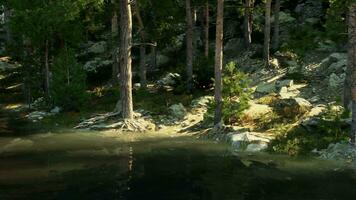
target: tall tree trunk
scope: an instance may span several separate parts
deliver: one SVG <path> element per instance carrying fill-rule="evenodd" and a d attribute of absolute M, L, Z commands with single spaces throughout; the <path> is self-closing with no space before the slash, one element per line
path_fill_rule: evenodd
<path fill-rule="evenodd" d="M 6 4 L 4 7 L 4 20 L 5 24 L 4 26 L 6 37 L 6 44 L 7 44 L 11 43 L 12 37 L 12 36 L 9 24 L 11 15 L 11 11 L 9 7 Z"/>
<path fill-rule="evenodd" d="M 111 21 L 111 35 L 113 44 L 112 53 L 112 58 L 113 62 L 112 69 L 112 78 L 114 83 L 118 83 L 119 79 L 118 81 L 119 67 L 118 58 L 117 45 L 116 47 L 117 42 L 118 32 L 119 32 L 118 27 L 118 16 L 116 8 L 116 4 L 115 0 L 112 0 L 111 3 L 114 9 L 113 10 Z"/>
<path fill-rule="evenodd" d="M 133 109 L 132 86 L 132 65 L 131 67 L 132 61 L 131 55 L 132 39 L 132 18 L 130 0 L 120 0 L 120 25 L 121 29 L 120 42 L 120 69 L 121 91 L 122 117 L 124 119 L 133 120 Z"/>
<path fill-rule="evenodd" d="M 224 5 L 224 0 L 218 0 L 217 5 L 217 11 L 216 32 L 216 37 L 215 58 L 215 95 L 214 95 L 216 106 L 215 110 L 214 123 L 216 125 L 220 123 L 222 119 L 222 109 L 223 105 L 222 96 L 222 76 L 223 54 L 223 27 Z"/>
<path fill-rule="evenodd" d="M 187 84 L 187 90 L 190 91 L 192 90 L 192 86 L 193 66 L 193 21 L 192 17 L 191 0 L 186 0 L 186 20 L 187 24 L 186 37 L 186 52 L 187 56 L 186 61 L 186 66 Z"/>
<path fill-rule="evenodd" d="M 252 42 L 252 23 L 252 12 L 251 12 L 254 2 L 254 0 L 245 0 L 245 4 L 244 21 L 244 32 L 245 44 L 246 48 L 249 48 Z"/>
<path fill-rule="evenodd" d="M 135 14 L 140 30 L 141 43 L 143 43 L 140 46 L 140 58 L 139 71 L 141 87 L 144 88 L 146 88 L 147 87 L 146 66 L 145 67 L 146 61 L 146 47 L 145 49 L 146 35 L 145 28 L 140 14 L 140 10 L 137 4 L 135 6 Z"/>
<path fill-rule="evenodd" d="M 49 62 L 49 43 L 48 38 L 45 42 L 45 56 L 44 54 L 45 58 L 45 94 L 48 99 L 50 96 L 50 79 Z"/>
<path fill-rule="evenodd" d="M 279 17 L 280 9 L 281 5 L 280 0 L 275 0 L 274 17 L 274 30 L 273 39 L 273 43 L 272 47 L 274 51 L 277 51 L 279 47 L 280 36 L 279 31 L 280 33 L 280 21 Z"/>
<path fill-rule="evenodd" d="M 156 70 L 157 68 L 157 54 L 156 47 L 158 46 L 154 45 L 156 46 L 152 46 L 151 49 L 151 65 L 153 70 Z"/>
<path fill-rule="evenodd" d="M 210 16 L 209 9 L 209 1 L 207 1 L 205 7 L 205 19 L 204 30 L 205 36 L 204 53 L 205 57 L 208 58 L 209 56 L 209 20 Z"/>
<path fill-rule="evenodd" d="M 355 55 L 356 49 L 356 3 L 352 3 L 350 7 L 350 21 L 349 26 L 350 24 L 349 31 L 350 37 L 349 49 L 347 50 L 351 51 L 349 53 L 352 65 L 352 84 L 351 88 L 352 104 L 352 121 L 351 136 L 351 140 L 352 144 L 355 144 L 356 140 L 356 53 Z"/>
<path fill-rule="evenodd" d="M 352 76 L 352 72 L 354 64 L 353 61 L 353 56 L 354 52 L 351 50 L 353 50 L 351 46 L 352 42 L 352 26 L 351 21 L 352 23 L 351 14 L 351 9 L 349 9 L 348 18 L 348 39 L 349 41 L 347 66 L 346 70 L 346 74 L 343 91 L 343 104 L 344 108 L 351 110 L 350 103 L 352 102 L 351 98 L 351 94 Z"/>
<path fill-rule="evenodd" d="M 270 54 L 270 43 L 271 25 L 271 1 L 273 0 L 266 0 L 265 9 L 265 19 L 264 36 L 264 56 L 265 66 L 269 66 Z"/>

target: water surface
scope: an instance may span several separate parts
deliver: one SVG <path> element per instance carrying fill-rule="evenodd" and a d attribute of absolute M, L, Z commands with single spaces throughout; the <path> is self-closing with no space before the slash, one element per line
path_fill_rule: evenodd
<path fill-rule="evenodd" d="M 143 136 L 137 134 L 131 135 L 120 135 L 116 133 L 101 133 L 70 132 L 57 134 L 41 134 L 18 138 L 4 137 L 0 138 L 0 200 L 15 199 L 38 200 L 55 199 L 96 199 L 100 200 L 113 199 L 137 199 L 178 200 L 201 199 L 262 200 L 266 199 L 287 200 L 313 200 L 356 199 L 356 175 L 355 171 L 340 168 L 339 164 L 308 158 L 294 158 L 264 154 L 242 154 L 234 152 L 226 145 L 185 136 L 181 137 L 171 137 L 167 135 L 151 134 Z"/>

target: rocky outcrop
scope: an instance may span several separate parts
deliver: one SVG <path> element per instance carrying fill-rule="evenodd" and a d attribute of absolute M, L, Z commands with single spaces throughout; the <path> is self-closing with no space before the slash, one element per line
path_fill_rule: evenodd
<path fill-rule="evenodd" d="M 180 120 L 184 118 L 186 116 L 187 112 L 184 106 L 182 105 L 184 104 L 178 103 L 180 104 L 176 104 L 169 107 L 169 113 L 171 117 L 175 119 Z"/>

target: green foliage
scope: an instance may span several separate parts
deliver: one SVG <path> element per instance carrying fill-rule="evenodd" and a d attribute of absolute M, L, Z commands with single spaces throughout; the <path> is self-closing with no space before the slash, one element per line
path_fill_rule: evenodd
<path fill-rule="evenodd" d="M 337 43 L 345 43 L 347 40 L 347 18 L 348 6 L 351 1 L 349 0 L 328 0 L 330 5 L 327 11 L 325 25 L 326 31 L 325 33 L 327 38 Z"/>
<path fill-rule="evenodd" d="M 193 69 L 194 70 L 194 74 L 196 74 L 195 80 L 195 84 L 196 88 L 203 89 L 207 89 L 212 87 L 213 86 L 213 82 L 212 78 L 214 77 L 214 63 L 213 56 L 211 56 L 208 58 L 207 58 L 203 55 L 202 55 L 195 61 Z"/>
<path fill-rule="evenodd" d="M 286 46 L 283 47 L 284 50 L 292 50 L 297 54 L 300 56 L 304 56 L 307 52 L 316 48 L 318 43 L 317 43 L 316 39 L 320 37 L 323 33 L 311 25 L 302 25 L 304 26 L 299 26 L 290 31 L 290 36 L 287 42 Z"/>
<path fill-rule="evenodd" d="M 329 106 L 323 114 L 317 121 L 317 125 L 311 129 L 307 129 L 301 126 L 294 129 L 288 132 L 288 130 L 281 130 L 281 135 L 277 137 L 274 141 L 272 141 L 269 147 L 269 151 L 273 152 L 282 153 L 286 153 L 290 155 L 303 155 L 308 154 L 314 149 L 318 149 L 318 150 L 327 148 L 330 143 L 336 143 L 342 141 L 347 141 L 348 137 L 348 127 L 342 119 L 348 116 L 348 113 L 334 108 Z"/>
<path fill-rule="evenodd" d="M 246 74 L 237 70 L 235 62 L 230 62 L 225 66 L 223 74 L 223 88 L 222 92 L 223 100 L 223 119 L 225 124 L 232 124 L 237 122 L 243 115 L 243 111 L 249 108 L 249 102 L 252 91 L 249 88 L 249 80 Z M 210 102 L 208 106 L 208 110 L 204 117 L 205 121 L 211 121 L 213 118 L 215 106 L 215 102 Z"/>
<path fill-rule="evenodd" d="M 75 58 L 73 51 L 69 50 L 63 50 L 54 61 L 53 68 L 53 81 L 51 91 L 53 100 L 55 105 L 61 106 L 64 110 L 79 110 L 84 106 L 87 99 L 86 88 L 86 76 L 85 72 L 82 68 L 82 66 L 78 64 Z"/>

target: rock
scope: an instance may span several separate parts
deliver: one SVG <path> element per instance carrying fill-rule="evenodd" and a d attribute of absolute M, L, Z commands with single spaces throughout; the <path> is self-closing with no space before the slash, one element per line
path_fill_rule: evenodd
<path fill-rule="evenodd" d="M 279 92 L 278 95 L 279 95 L 281 99 L 287 99 L 295 97 L 299 95 L 300 91 L 298 90 L 291 90 L 286 87 L 282 87 Z"/>
<path fill-rule="evenodd" d="M 176 119 L 183 119 L 185 116 L 187 112 L 184 106 L 180 103 L 178 104 L 176 104 L 169 107 L 169 112 L 172 117 Z"/>
<path fill-rule="evenodd" d="M 273 57 L 270 61 L 270 66 L 274 68 L 275 69 L 279 69 L 280 67 L 280 65 L 278 59 L 274 58 Z"/>
<path fill-rule="evenodd" d="M 261 133 L 253 132 L 246 132 L 240 133 L 232 132 L 227 135 L 227 142 L 230 142 L 232 146 L 235 150 L 256 151 L 261 151 L 267 148 L 267 144 L 270 142 L 271 138 L 266 136 Z"/>
<path fill-rule="evenodd" d="M 345 53 L 332 53 L 329 57 L 330 61 L 333 62 L 337 62 L 341 60 L 347 60 L 347 54 Z"/>
<path fill-rule="evenodd" d="M 327 149 L 322 150 L 318 152 L 320 154 L 320 158 L 324 159 L 333 160 L 350 160 L 355 162 L 356 160 L 356 147 L 351 145 L 347 143 L 337 143 L 335 144 L 330 144 Z"/>
<path fill-rule="evenodd" d="M 182 77 L 177 73 L 169 73 L 167 74 L 161 79 L 157 81 L 157 84 L 161 86 L 172 86 L 177 83 L 175 82 Z"/>
<path fill-rule="evenodd" d="M 107 43 L 104 41 L 99 42 L 95 43 L 87 49 L 88 54 L 89 53 L 100 54 L 105 53 L 107 47 Z"/>
<path fill-rule="evenodd" d="M 272 93 L 276 91 L 276 87 L 274 82 L 270 83 L 262 83 L 257 86 L 256 91 L 257 93 L 264 94 L 268 94 Z"/>
<path fill-rule="evenodd" d="M 344 70 L 347 65 L 347 59 L 343 59 L 341 60 L 340 60 L 336 62 L 331 64 L 329 67 L 328 71 L 331 72 L 335 72 L 337 73 L 344 72 Z"/>
<path fill-rule="evenodd" d="M 57 107 L 54 108 L 49 112 L 53 114 L 58 114 L 61 110 L 61 108 L 57 106 Z"/>
<path fill-rule="evenodd" d="M 13 64 L 7 63 L 9 62 L 0 61 L 0 71 L 6 71 L 11 69 L 15 69 L 17 66 Z"/>
<path fill-rule="evenodd" d="M 246 149 L 245 151 L 250 152 L 259 152 L 263 151 L 267 149 L 268 145 L 267 143 L 262 143 L 258 144 L 249 144 Z"/>
<path fill-rule="evenodd" d="M 332 73 L 328 79 L 328 84 L 332 89 L 336 89 L 341 87 L 344 83 L 345 79 L 345 74 L 342 74 L 339 76 L 334 73 Z"/>
<path fill-rule="evenodd" d="M 26 114 L 26 118 L 34 122 L 36 122 L 40 121 L 46 117 L 49 116 L 53 115 L 52 113 L 48 113 L 43 111 L 36 111 L 32 112 L 27 115 Z"/>
<path fill-rule="evenodd" d="M 292 87 L 294 85 L 294 81 L 289 79 L 285 79 L 287 80 L 282 80 L 277 82 L 276 85 L 277 88 L 288 87 Z"/>
<path fill-rule="evenodd" d="M 212 96 L 204 96 L 197 99 L 194 99 L 191 104 L 193 106 L 191 107 L 198 108 L 206 107 L 210 101 L 211 101 L 215 98 Z"/>
<path fill-rule="evenodd" d="M 290 98 L 288 99 L 281 99 L 281 100 L 276 102 L 274 106 L 276 111 L 281 115 L 284 116 L 292 118 L 303 114 L 310 111 L 312 107 L 312 104 L 308 101 L 302 98 Z"/>
<path fill-rule="evenodd" d="M 244 111 L 244 115 L 245 115 L 253 119 L 256 119 L 267 114 L 272 112 L 272 108 L 271 107 L 267 105 L 257 104 L 253 102 L 249 102 L 250 106 L 247 110 Z"/>
<path fill-rule="evenodd" d="M 141 84 L 140 83 L 135 83 L 133 86 L 135 90 L 136 88 L 136 90 L 141 88 Z"/>

